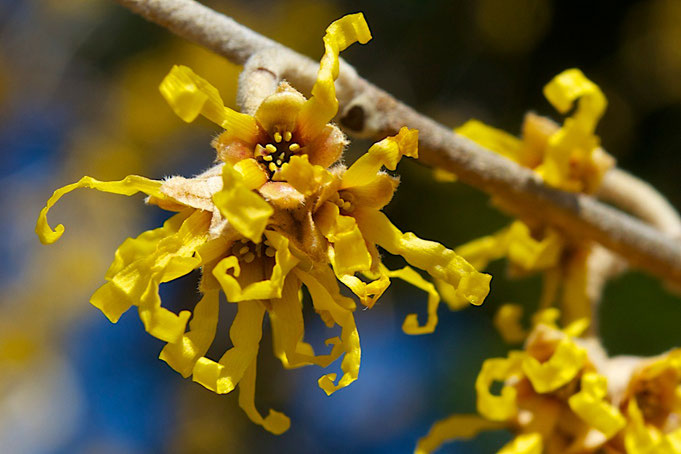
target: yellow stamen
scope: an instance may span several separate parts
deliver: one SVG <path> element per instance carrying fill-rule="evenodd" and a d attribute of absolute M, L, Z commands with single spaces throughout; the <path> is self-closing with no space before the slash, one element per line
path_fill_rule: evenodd
<path fill-rule="evenodd" d="M 254 261 L 255 259 L 255 254 L 254 254 L 251 252 L 250 252 L 244 256 L 244 260 L 246 263 L 250 263 Z"/>
<path fill-rule="evenodd" d="M 268 161 L 272 161 L 273 157 L 271 155 L 267 155 L 263 157 L 263 160 Z"/>
<path fill-rule="evenodd" d="M 282 140 L 282 136 L 279 132 L 275 132 L 274 135 L 274 139 L 276 143 L 280 143 Z"/>
<path fill-rule="evenodd" d="M 268 257 L 274 257 L 276 252 L 274 248 L 270 247 L 267 247 L 265 251 L 265 255 Z"/>
<path fill-rule="evenodd" d="M 290 151 L 295 153 L 296 152 L 301 148 L 299 144 L 295 143 L 294 143 L 290 145 L 289 148 Z"/>
<path fill-rule="evenodd" d="M 277 169 L 277 167 L 275 163 L 270 163 L 268 168 L 271 172 L 275 172 Z"/>
<path fill-rule="evenodd" d="M 276 146 L 272 144 L 267 144 L 265 148 L 267 148 L 265 149 L 271 153 L 275 153 L 277 150 Z"/>
<path fill-rule="evenodd" d="M 288 142 L 292 139 L 292 133 L 290 131 L 286 131 L 284 134 L 284 139 L 287 143 Z"/>
<path fill-rule="evenodd" d="M 247 246 L 243 246 L 239 251 L 239 255 L 243 255 L 247 253 L 249 251 L 249 247 Z"/>

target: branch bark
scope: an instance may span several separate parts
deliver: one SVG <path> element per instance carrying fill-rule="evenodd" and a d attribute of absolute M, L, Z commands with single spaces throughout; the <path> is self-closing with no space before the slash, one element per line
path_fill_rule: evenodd
<path fill-rule="evenodd" d="M 379 139 L 395 133 L 404 125 L 419 130 L 420 162 L 454 172 L 461 181 L 489 193 L 518 215 L 538 218 L 568 233 L 592 239 L 622 256 L 632 264 L 672 283 L 681 285 L 681 241 L 621 212 L 603 204 L 589 196 L 564 192 L 547 186 L 536 174 L 452 132 L 450 128 L 422 115 L 357 75 L 346 66 L 341 71 L 342 83 L 336 88 L 341 106 L 339 122 L 349 134 Z M 245 64 L 249 57 L 266 49 L 274 48 L 284 51 L 297 65 L 303 83 L 313 80 L 318 66 L 315 62 L 192 0 L 115 0 L 120 4 L 182 37 L 208 48 L 237 64 Z"/>

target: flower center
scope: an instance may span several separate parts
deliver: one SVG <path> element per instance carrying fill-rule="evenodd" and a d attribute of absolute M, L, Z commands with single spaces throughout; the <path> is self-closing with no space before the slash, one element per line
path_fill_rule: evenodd
<path fill-rule="evenodd" d="M 234 243 L 232 247 L 232 253 L 240 262 L 249 263 L 253 262 L 256 258 L 260 258 L 264 256 L 271 258 L 275 256 L 276 251 L 272 246 L 270 242 L 266 239 L 260 243 L 256 244 L 248 239 L 243 238 Z"/>
<path fill-rule="evenodd" d="M 264 146 L 260 144 L 256 145 L 254 153 L 255 159 L 265 167 L 269 175 L 270 179 L 280 170 L 283 165 L 288 162 L 292 156 L 300 152 L 301 147 L 298 143 L 293 141 L 293 134 L 289 131 L 280 132 L 276 131 L 272 136 L 273 142 L 268 143 Z"/>
<path fill-rule="evenodd" d="M 348 214 L 353 212 L 355 208 L 354 200 L 355 198 L 353 194 L 347 191 L 340 191 L 333 196 L 330 201 L 338 206 L 340 211 L 344 214 Z"/>

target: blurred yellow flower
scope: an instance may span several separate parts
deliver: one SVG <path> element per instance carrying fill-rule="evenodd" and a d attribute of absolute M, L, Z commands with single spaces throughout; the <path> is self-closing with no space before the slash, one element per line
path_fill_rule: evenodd
<path fill-rule="evenodd" d="M 625 427 L 626 421 L 621 412 L 611 402 L 607 392 L 607 379 L 597 371 L 580 339 L 576 339 L 588 325 L 583 318 L 573 323 L 561 331 L 551 323 L 539 323 L 530 335 L 523 351 L 511 351 L 507 358 L 486 359 L 476 380 L 477 406 L 479 415 L 455 415 L 434 425 L 429 434 L 420 440 L 416 449 L 417 454 L 431 452 L 447 440 L 475 437 L 481 431 L 508 428 L 518 436 L 500 451 L 506 454 L 545 453 L 596 453 Z M 499 382 L 503 383 L 500 394 L 493 394 L 490 387 Z"/>
<path fill-rule="evenodd" d="M 566 191 L 592 193 L 598 188 L 604 173 L 614 165 L 614 160 L 600 146 L 600 140 L 595 134 L 596 126 L 606 108 L 607 102 L 599 87 L 591 81 L 578 69 L 573 68 L 564 71 L 552 79 L 544 88 L 543 92 L 548 101 L 561 113 L 567 113 L 576 105 L 574 113 L 564 121 L 560 127 L 549 120 L 530 113 L 526 116 L 523 128 L 522 140 L 501 130 L 490 127 L 476 120 L 472 120 L 457 128 L 456 132 L 467 137 L 496 152 L 525 166 L 533 169 L 550 185 Z"/>
<path fill-rule="evenodd" d="M 599 147 L 599 138 L 593 133 L 606 105 L 606 100 L 599 88 L 577 69 L 568 69 L 557 76 L 543 88 L 545 96 L 558 111 L 565 113 L 577 104 L 574 113 L 559 127 L 549 120 L 530 113 L 525 117 L 522 140 L 473 119 L 455 130 L 487 148 L 536 171 L 547 184 L 567 191 L 593 193 L 599 186 L 605 172 L 614 165 L 614 160 Z M 567 237 L 554 229 L 531 220 L 517 220 L 508 227 L 494 234 L 477 239 L 455 249 L 478 269 L 485 269 L 490 261 L 507 258 L 516 275 L 539 271 L 544 274 L 544 287 L 539 308 L 545 308 L 553 303 L 562 287 L 562 312 L 567 322 L 590 316 L 590 305 L 586 291 L 587 260 L 591 247 L 589 242 Z M 507 317 L 520 318 L 516 310 L 503 309 L 497 317 L 497 325 L 503 328 L 500 333 L 510 342 L 519 342 L 523 339 L 519 332 L 505 323 Z M 455 299 L 449 306 L 456 308 L 460 306 Z"/>
<path fill-rule="evenodd" d="M 341 165 L 326 170 L 339 158 L 346 140 L 336 127 L 328 124 L 338 110 L 333 83 L 338 74 L 338 52 L 357 40 L 366 42 L 370 37 L 363 15 L 354 13 L 331 24 L 324 39 L 326 51 L 310 101 L 284 84 L 262 103 L 254 117 L 225 108 L 216 89 L 185 67 L 175 67 L 160 86 L 163 94 L 183 120 L 192 120 L 200 113 L 227 129 L 214 143 L 222 163 L 193 178 L 173 177 L 160 182 L 131 174 L 121 181 L 103 182 L 87 177 L 54 192 L 39 216 L 36 231 L 43 243 L 54 243 L 65 231 L 61 224 L 53 231 L 46 222 L 47 211 L 65 194 L 82 186 L 121 195 L 148 194 L 147 202 L 176 213 L 163 226 L 122 242 L 105 277 L 107 281 L 90 299 L 114 324 L 131 307 L 136 305 L 147 332 L 167 343 L 159 357 L 174 369 L 220 395 L 240 387 L 239 403 L 251 420 L 278 435 L 291 425 L 287 416 L 273 410 L 263 419 L 254 402 L 257 357 L 265 312 L 272 322 L 275 355 L 289 368 L 312 364 L 326 367 L 342 355 L 342 377 L 330 372 L 319 379 L 319 386 L 329 395 L 358 378 L 361 351 L 353 314 L 355 303 L 340 293 L 337 278 L 351 288 L 367 306 L 371 306 L 388 285 L 390 276 L 403 279 L 429 293 L 429 321 L 421 328 L 412 314 L 405 321 L 405 331 L 412 333 L 433 331 L 439 297 L 433 286 L 409 267 L 390 272 L 381 263 L 376 244 L 448 284 L 460 298 L 480 305 L 489 290 L 490 276 L 479 273 L 457 254 L 438 243 L 422 240 L 411 233 L 402 234 L 379 210 L 392 199 L 398 180 L 381 172 L 382 166 L 394 170 L 402 155 L 417 157 L 417 132 L 403 128 L 398 135 L 379 142 L 347 169 Z M 186 275 L 199 267 L 203 271 L 199 289 L 203 295 L 193 310 L 174 313 L 161 306 L 159 285 Z M 341 334 L 326 341 L 331 350 L 327 355 L 316 355 L 311 345 L 305 342 L 300 288 L 304 285 L 311 295 L 313 306 L 328 327 L 340 326 Z M 239 308 L 229 331 L 233 346 L 217 362 L 205 356 L 216 335 L 220 289 Z M 375 280 L 367 284 L 354 274 L 363 273 Z"/>
<path fill-rule="evenodd" d="M 620 408 L 627 418 L 627 425 L 620 440 L 613 442 L 613 452 L 626 452 L 630 454 L 681 454 L 681 350 L 677 349 L 659 357 L 645 360 L 635 369 L 621 398 Z"/>

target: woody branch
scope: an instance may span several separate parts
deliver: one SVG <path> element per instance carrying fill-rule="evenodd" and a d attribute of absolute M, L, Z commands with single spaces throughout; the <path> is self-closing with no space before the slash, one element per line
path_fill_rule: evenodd
<path fill-rule="evenodd" d="M 537 218 L 569 234 L 590 238 L 623 257 L 633 266 L 641 268 L 676 285 L 681 285 L 681 241 L 676 237 L 661 231 L 629 215 L 608 206 L 589 196 L 565 192 L 548 186 L 532 171 L 500 156 L 453 132 L 447 127 L 419 113 L 359 76 L 344 62 L 337 87 L 340 110 L 339 122 L 349 134 L 380 139 L 398 132 L 403 125 L 419 130 L 420 162 L 454 172 L 461 181 L 492 195 L 515 214 L 523 217 Z M 182 37 L 214 51 L 236 64 L 245 65 L 249 58 L 261 59 L 262 65 L 248 65 L 260 72 L 261 81 L 253 85 L 253 93 L 247 94 L 249 87 L 242 88 L 240 99 L 246 110 L 253 110 L 253 101 L 284 75 L 292 84 L 303 91 L 311 89 L 318 67 L 316 62 L 238 23 L 232 19 L 192 0 L 115 0 L 120 4 Z M 637 184 L 625 187 L 616 201 L 629 208 L 629 199 L 640 199 L 641 195 L 626 196 L 637 190 Z M 665 212 L 659 217 L 677 216 L 666 202 L 658 206 Z M 268 63 L 262 58 L 268 53 L 285 55 Z M 287 62 L 276 68 L 275 62 Z M 642 217 L 650 222 L 650 213 Z M 613 179 L 605 178 L 604 185 Z M 606 186 L 605 193 L 613 194 Z"/>

